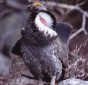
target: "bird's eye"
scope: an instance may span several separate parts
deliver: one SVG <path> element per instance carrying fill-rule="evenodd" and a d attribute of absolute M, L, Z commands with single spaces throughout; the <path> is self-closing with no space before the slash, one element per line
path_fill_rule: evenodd
<path fill-rule="evenodd" d="M 46 27 L 47 25 L 47 21 L 41 17 L 40 18 L 41 23 L 45 25 Z"/>

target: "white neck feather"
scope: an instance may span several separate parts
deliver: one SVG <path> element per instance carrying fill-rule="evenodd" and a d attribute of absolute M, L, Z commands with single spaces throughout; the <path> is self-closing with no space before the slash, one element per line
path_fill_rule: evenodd
<path fill-rule="evenodd" d="M 40 12 L 36 17 L 35 19 L 35 23 L 38 28 L 39 31 L 44 32 L 45 37 L 46 36 L 50 35 L 50 37 L 55 36 L 57 36 L 57 33 L 51 28 L 50 28 L 52 25 L 53 21 L 49 15 L 45 13 Z M 44 18 L 47 22 L 47 26 L 43 24 L 40 20 L 40 17 Z"/>

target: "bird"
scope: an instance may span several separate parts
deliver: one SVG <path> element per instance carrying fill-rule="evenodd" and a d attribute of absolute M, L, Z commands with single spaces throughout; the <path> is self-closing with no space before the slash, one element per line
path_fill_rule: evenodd
<path fill-rule="evenodd" d="M 49 85 L 55 85 L 56 81 L 57 81 L 61 78 L 62 72 L 62 63 L 61 58 L 65 56 L 64 55 L 66 56 L 66 52 L 64 51 L 64 47 L 65 47 L 64 43 L 67 43 L 68 40 L 71 32 L 71 28 L 73 28 L 68 24 L 59 22 L 59 23 L 56 22 L 56 18 L 55 18 L 54 14 L 47 10 L 41 3 L 37 2 L 35 2 L 29 6 L 30 8 L 30 13 L 28 19 L 24 28 L 22 28 L 21 33 L 22 37 L 18 40 L 17 41 L 11 50 L 12 53 L 21 56 L 25 64 L 32 74 L 33 74 L 34 78 L 40 81 L 40 85 L 43 85 L 45 81 L 47 84 L 47 82 L 51 84 Z"/>

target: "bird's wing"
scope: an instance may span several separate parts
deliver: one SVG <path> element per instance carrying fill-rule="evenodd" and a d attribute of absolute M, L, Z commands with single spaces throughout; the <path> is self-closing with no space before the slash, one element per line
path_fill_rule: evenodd
<path fill-rule="evenodd" d="M 20 56 L 21 55 L 20 44 L 21 40 L 18 40 L 15 44 L 11 50 L 12 53 L 17 55 Z"/>
<path fill-rule="evenodd" d="M 73 26 L 67 23 L 61 22 L 58 23 L 56 23 L 55 31 L 56 31 L 59 37 L 62 41 L 63 43 L 67 43 L 70 35 L 71 33 L 72 27 Z"/>

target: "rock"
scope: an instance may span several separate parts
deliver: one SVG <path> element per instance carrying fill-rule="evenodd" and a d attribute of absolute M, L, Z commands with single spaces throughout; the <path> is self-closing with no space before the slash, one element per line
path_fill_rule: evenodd
<path fill-rule="evenodd" d="M 70 78 L 65 80 L 64 80 L 59 83 L 58 85 L 88 85 L 88 81 L 84 81 L 80 79 Z"/>
<path fill-rule="evenodd" d="M 3 77 L 8 75 L 9 73 L 9 72 L 11 65 L 11 60 L 8 58 L 6 58 L 8 57 L 0 53 L 0 76 L 4 76 Z"/>

